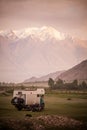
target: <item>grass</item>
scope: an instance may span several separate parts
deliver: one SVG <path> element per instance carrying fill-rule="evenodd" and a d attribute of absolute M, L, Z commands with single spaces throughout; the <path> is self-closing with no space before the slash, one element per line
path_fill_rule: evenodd
<path fill-rule="evenodd" d="M 41 112 L 36 112 L 24 111 L 26 110 L 18 111 L 13 105 L 12 106 L 10 102 L 11 102 L 12 97 L 11 95 L 7 96 L 9 95 L 3 95 L 5 96 L 0 95 L 0 118 L 7 118 L 5 117 L 11 118 L 9 117 L 14 118 L 18 118 L 20 119 L 25 117 L 25 115 L 30 113 L 33 116 L 46 115 L 46 114 L 50 115 L 54 114 L 55 115 L 61 115 L 71 117 L 79 120 L 86 121 L 87 121 L 87 94 L 61 94 L 55 93 L 57 94 L 53 93 L 55 94 L 51 93 L 53 94 L 49 93 L 51 94 L 46 94 L 45 97 L 45 110 Z M 69 97 L 72 100 L 68 100 Z"/>
<path fill-rule="evenodd" d="M 85 97 L 84 99 L 85 95 L 80 95 L 78 99 L 78 93 L 76 97 L 76 95 L 67 94 L 69 95 L 65 94 L 58 94 L 54 96 L 54 94 L 52 95 L 50 95 L 46 97 L 46 102 L 47 106 L 46 104 L 47 109 L 49 109 L 49 114 L 54 114 L 67 116 L 72 117 L 79 120 L 87 121 L 87 100 Z M 67 100 L 68 97 L 71 97 L 71 100 Z"/>
<path fill-rule="evenodd" d="M 0 130 L 6 129 L 9 130 L 20 130 L 18 129 L 29 130 L 27 129 L 33 130 L 32 126 L 32 122 L 28 122 L 30 121 L 25 119 L 28 119 L 24 117 L 26 117 L 26 114 L 30 114 L 34 117 L 45 115 L 54 115 L 65 116 L 79 120 L 84 122 L 85 125 L 87 121 L 87 93 L 63 93 L 53 92 L 51 93 L 47 93 L 44 98 L 45 102 L 45 110 L 41 112 L 37 112 L 25 111 L 26 110 L 19 111 L 12 105 L 11 104 L 12 94 L 6 93 L 0 94 Z M 75 130 L 78 128 L 71 128 L 71 129 L 68 127 L 59 127 L 53 126 L 53 125 L 48 127 L 48 125 L 46 126 L 45 124 L 45 129 L 48 130 Z M 42 123 L 44 127 L 44 122 L 39 122 L 37 121 L 41 126 Z M 82 128 L 78 129 L 81 130 L 82 130 Z M 83 130 L 85 130 L 84 128 Z M 71 100 L 68 100 L 69 99 Z M 29 117 L 28 118 L 29 120 Z"/>

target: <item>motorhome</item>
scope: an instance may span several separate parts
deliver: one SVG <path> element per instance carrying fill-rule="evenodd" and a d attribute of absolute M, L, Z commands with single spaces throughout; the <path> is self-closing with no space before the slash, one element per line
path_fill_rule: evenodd
<path fill-rule="evenodd" d="M 11 103 L 19 110 L 26 109 L 34 111 L 36 110 L 40 111 L 40 110 L 44 109 L 45 104 L 44 101 L 45 90 L 42 88 L 41 89 L 33 90 L 34 91 L 29 90 L 31 91 L 27 90 L 14 90 L 13 95 L 13 99 L 12 97 Z"/>

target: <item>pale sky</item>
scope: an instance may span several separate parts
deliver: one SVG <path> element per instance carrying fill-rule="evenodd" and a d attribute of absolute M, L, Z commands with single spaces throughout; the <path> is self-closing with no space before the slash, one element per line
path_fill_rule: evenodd
<path fill-rule="evenodd" d="M 84 39 L 84 38 L 87 39 L 86 37 L 87 35 L 87 0 L 0 0 L 0 30 L 13 29 L 18 29 L 28 27 L 35 27 L 48 26 L 52 26 L 58 30 L 64 32 L 68 33 L 74 36 L 77 36 Z"/>
<path fill-rule="evenodd" d="M 46 74 L 60 70 L 64 70 L 75 65 L 79 62 L 87 58 L 87 0 L 0 0 L 0 31 L 5 30 L 18 30 L 31 27 L 36 27 L 51 26 L 60 32 L 68 34 L 72 36 L 73 37 L 78 37 L 76 43 L 70 44 L 70 40 L 69 43 L 68 41 L 66 46 L 65 47 L 66 40 L 64 43 L 58 44 L 47 44 L 41 44 L 41 46 L 37 46 L 39 45 L 38 43 L 33 45 L 33 41 L 31 45 L 31 43 L 26 43 L 25 45 L 25 41 L 19 42 L 17 48 L 15 48 L 17 44 L 12 44 L 8 46 L 8 44 L 4 44 L 1 39 L 0 52 L 0 81 L 13 82 L 20 82 L 30 77 L 28 76 L 37 76 L 40 74 L 45 75 L 46 72 Z M 49 50 L 49 45 L 51 49 Z M 62 52 L 61 50 L 62 47 Z"/>

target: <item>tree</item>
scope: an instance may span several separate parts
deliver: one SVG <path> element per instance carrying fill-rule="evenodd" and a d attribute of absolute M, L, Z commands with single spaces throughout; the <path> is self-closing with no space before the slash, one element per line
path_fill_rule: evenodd
<path fill-rule="evenodd" d="M 51 77 L 50 79 L 49 77 L 48 84 L 50 88 L 54 88 L 54 81 Z"/>
<path fill-rule="evenodd" d="M 76 78 L 72 83 L 73 88 L 76 89 L 78 88 L 78 82 Z"/>
<path fill-rule="evenodd" d="M 73 83 L 76 87 L 78 84 L 78 82 L 76 78 L 73 82 Z"/>
<path fill-rule="evenodd" d="M 61 79 L 59 79 L 56 81 L 55 88 L 62 88 L 64 85 L 63 80 Z"/>
<path fill-rule="evenodd" d="M 83 81 L 81 85 L 82 87 L 82 88 L 86 89 L 87 87 L 87 85 L 85 81 Z"/>

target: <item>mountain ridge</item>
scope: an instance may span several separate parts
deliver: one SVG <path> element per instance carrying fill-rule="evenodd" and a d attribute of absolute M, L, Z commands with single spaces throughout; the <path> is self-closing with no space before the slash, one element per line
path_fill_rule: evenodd
<path fill-rule="evenodd" d="M 50 79 L 48 78 L 52 78 L 54 81 L 58 81 L 56 80 L 61 79 L 65 81 L 66 82 L 71 82 L 75 80 L 78 80 L 79 82 L 86 81 L 87 83 L 87 59 L 83 61 L 71 68 L 65 71 L 59 71 L 52 73 L 51 73 L 47 75 L 42 76 L 38 78 L 36 77 L 32 77 L 24 81 L 23 83 L 28 83 L 32 82 L 30 83 L 35 82 L 42 82 L 46 81 L 46 82 Z"/>
<path fill-rule="evenodd" d="M 41 40 L 43 41 L 44 40 L 48 37 L 46 36 L 50 37 L 55 38 L 59 40 L 62 40 L 66 38 L 64 37 L 66 37 L 64 33 L 61 33 L 54 28 L 50 26 L 44 26 L 40 28 L 34 27 L 27 28 L 19 30 L 10 30 L 0 31 L 0 35 L 5 36 L 7 36 L 9 38 L 10 36 L 10 39 L 12 35 L 12 39 L 17 39 L 20 38 L 18 39 L 29 37 L 27 36 L 32 36 L 37 37 Z"/>
<path fill-rule="evenodd" d="M 73 67 L 63 73 L 56 77 L 56 80 L 60 79 L 59 78 L 67 82 L 73 81 L 73 80 L 77 79 L 79 81 L 85 81 L 86 80 L 87 82 L 87 59 L 85 60 Z"/>
<path fill-rule="evenodd" d="M 49 78 L 53 78 L 51 79 L 55 80 L 55 78 L 59 75 L 65 71 L 56 71 L 58 72 L 54 72 L 43 76 L 36 78 L 38 77 L 32 77 L 24 81 L 24 83 L 33 82 L 39 82 L 43 81 L 44 82 L 49 80 Z"/>

